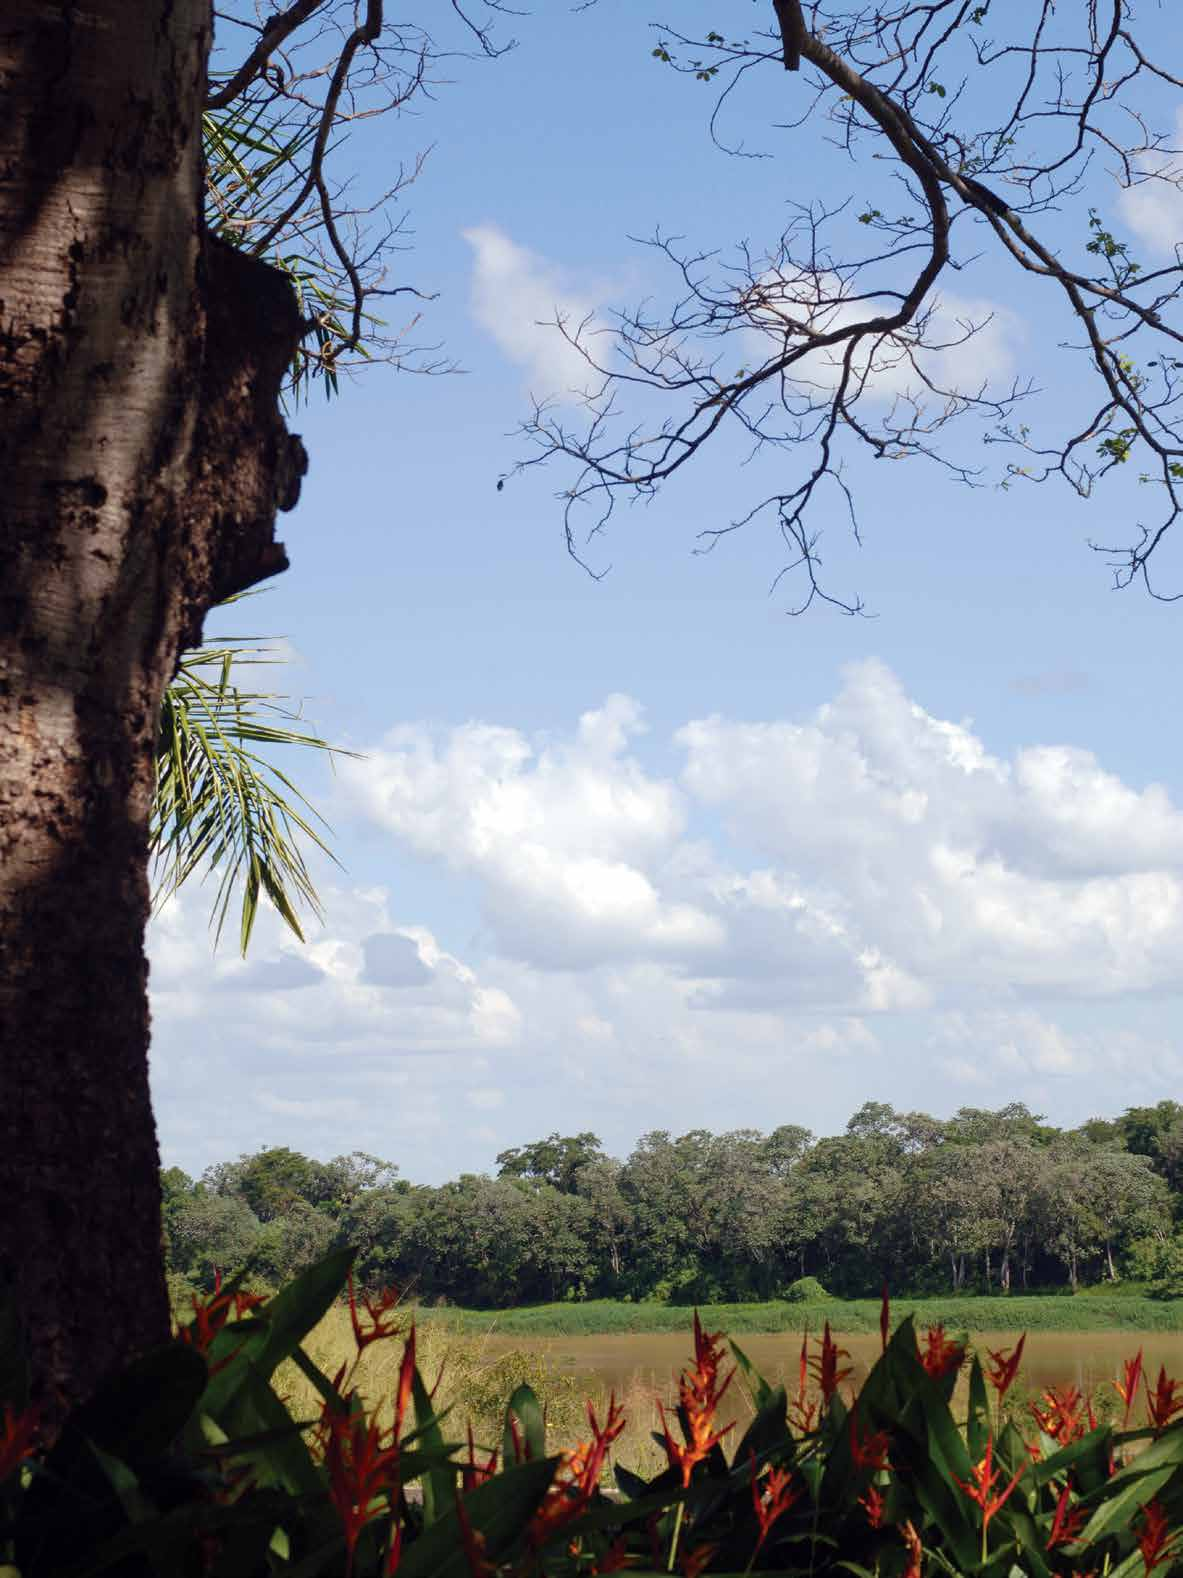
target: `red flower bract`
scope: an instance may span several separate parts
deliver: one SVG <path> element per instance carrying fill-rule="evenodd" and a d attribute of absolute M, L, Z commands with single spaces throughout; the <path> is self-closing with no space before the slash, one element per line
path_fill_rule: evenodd
<path fill-rule="evenodd" d="M 941 1378 L 951 1370 L 959 1369 L 965 1357 L 965 1347 L 947 1337 L 943 1325 L 938 1323 L 927 1328 L 922 1343 L 918 1338 L 918 1353 L 926 1372 L 935 1379 Z"/>
<path fill-rule="evenodd" d="M 839 1358 L 849 1358 L 849 1353 L 835 1344 L 832 1337 L 829 1322 L 824 1325 L 821 1353 L 818 1359 L 812 1361 L 824 1405 L 828 1406 L 840 1383 L 849 1377 L 852 1368 L 839 1366 Z"/>
<path fill-rule="evenodd" d="M 987 1350 L 988 1357 L 991 1362 L 984 1368 L 985 1378 L 997 1393 L 1000 1401 L 1013 1384 L 1018 1373 L 1025 1344 L 1026 1333 L 1023 1333 L 1014 1349 L 1008 1353 L 1006 1350 Z"/>
<path fill-rule="evenodd" d="M 1176 1553 L 1177 1546 L 1171 1532 L 1166 1512 L 1156 1499 L 1148 1502 L 1142 1509 L 1141 1527 L 1137 1537 L 1138 1546 L 1143 1558 L 1145 1574 L 1149 1574 L 1157 1567 L 1172 1560 Z"/>
<path fill-rule="evenodd" d="M 718 1406 L 734 1375 L 734 1369 L 719 1383 L 719 1370 L 722 1358 L 722 1335 L 704 1333 L 696 1310 L 694 1317 L 695 1367 L 683 1371 L 679 1379 L 679 1404 L 685 1419 L 689 1442 L 684 1445 L 675 1441 L 671 1433 L 662 1404 L 658 1401 L 667 1455 L 671 1466 L 680 1466 L 684 1487 L 688 1487 L 693 1469 L 735 1425 L 729 1424 L 718 1430 L 714 1428 Z"/>

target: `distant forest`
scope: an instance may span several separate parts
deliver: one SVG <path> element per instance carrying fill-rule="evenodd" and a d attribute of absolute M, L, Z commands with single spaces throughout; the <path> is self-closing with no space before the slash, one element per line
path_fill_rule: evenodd
<path fill-rule="evenodd" d="M 593 1297 L 704 1303 L 778 1298 L 803 1277 L 817 1278 L 832 1295 L 874 1296 L 885 1278 L 900 1293 L 1076 1289 L 1091 1283 L 1132 1283 L 1165 1297 L 1183 1296 L 1183 1105 L 1168 1100 L 1063 1131 L 1016 1103 L 994 1111 L 964 1108 L 948 1121 L 867 1102 L 838 1136 L 817 1139 L 803 1128 L 645 1134 L 624 1162 L 608 1157 L 594 1133 L 550 1137 L 501 1153 L 497 1177 L 469 1174 L 439 1186 L 417 1186 L 399 1178 L 396 1166 L 360 1152 L 322 1163 L 281 1146 L 214 1166 L 197 1182 L 175 1167 L 163 1173 L 165 1236 L 175 1291 L 210 1286 L 218 1268 L 229 1272 L 248 1262 L 257 1281 L 278 1284 L 339 1242 L 358 1246 L 357 1276 L 367 1285 L 392 1284 L 420 1300 L 484 1308 Z"/>

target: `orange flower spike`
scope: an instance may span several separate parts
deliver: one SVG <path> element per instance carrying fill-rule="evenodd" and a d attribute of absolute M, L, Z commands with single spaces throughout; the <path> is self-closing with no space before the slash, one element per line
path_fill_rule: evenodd
<path fill-rule="evenodd" d="M 1042 1394 L 1046 1408 L 1040 1408 L 1038 1404 L 1031 1404 L 1032 1415 L 1042 1431 L 1063 1447 L 1084 1436 L 1086 1429 L 1085 1421 L 1080 1414 L 1085 1401 L 1079 1388 L 1053 1386 Z"/>
<path fill-rule="evenodd" d="M 923 1546 L 921 1538 L 911 1521 L 907 1520 L 900 1527 L 900 1533 L 907 1552 L 908 1562 L 902 1578 L 922 1578 Z"/>
<path fill-rule="evenodd" d="M 856 1415 L 852 1410 L 850 1418 L 850 1443 L 852 1460 L 856 1469 L 873 1471 L 887 1470 L 891 1467 L 887 1456 L 890 1444 L 888 1432 L 868 1430 L 865 1436 L 860 1436 Z"/>
<path fill-rule="evenodd" d="M 1112 1384 L 1124 1405 L 1123 1422 L 1122 1426 L 1123 1430 L 1127 1428 L 1131 1409 L 1138 1390 L 1143 1368 L 1143 1351 L 1140 1347 L 1137 1353 L 1132 1359 L 1123 1360 L 1123 1375 L 1120 1381 L 1115 1380 Z"/>
<path fill-rule="evenodd" d="M 1000 1403 L 1015 1381 L 1020 1367 L 1027 1333 L 1023 1333 L 1014 1349 L 1008 1353 L 1006 1350 L 987 1350 L 988 1357 L 991 1362 L 985 1368 L 986 1379 L 995 1390 Z"/>
<path fill-rule="evenodd" d="M 1078 1537 L 1087 1515 L 1085 1507 L 1069 1507 L 1071 1492 L 1070 1486 L 1065 1484 L 1059 1496 L 1050 1533 L 1045 1548 L 1050 1551 L 1058 1545 L 1066 1545 L 1075 1541 Z"/>
<path fill-rule="evenodd" d="M 816 1375 L 824 1406 L 828 1406 L 839 1385 L 852 1374 L 850 1367 L 839 1367 L 839 1358 L 849 1357 L 848 1351 L 834 1344 L 828 1320 L 824 1325 L 821 1353 L 819 1359 L 813 1361 Z"/>
<path fill-rule="evenodd" d="M 965 1348 L 947 1337 L 943 1325 L 938 1323 L 929 1327 L 925 1333 L 923 1347 L 918 1346 L 921 1363 L 930 1377 L 940 1379 L 951 1370 L 959 1369 L 965 1358 Z"/>
<path fill-rule="evenodd" d="M 609 1448 L 625 1428 L 625 1415 L 612 1394 L 604 1427 L 600 1426 L 593 1408 L 588 1403 L 588 1415 L 592 1433 L 591 1442 L 579 1444 L 573 1451 L 564 1453 L 552 1483 L 531 1522 L 530 1533 L 535 1545 L 585 1510 L 597 1488 Z"/>
<path fill-rule="evenodd" d="M 762 1483 L 757 1473 L 754 1453 L 750 1453 L 751 1477 L 750 1483 L 753 1506 L 760 1532 L 751 1560 L 754 1561 L 775 1522 L 791 1509 L 802 1493 L 801 1486 L 794 1487 L 791 1471 L 776 1466 L 769 1470 Z"/>
<path fill-rule="evenodd" d="M 1144 1573 L 1149 1574 L 1157 1567 L 1171 1561 L 1176 1553 L 1177 1546 L 1172 1534 L 1166 1512 L 1156 1499 L 1146 1503 L 1142 1510 L 1141 1528 L 1137 1538 L 1137 1542 L 1144 1561 Z"/>
<path fill-rule="evenodd" d="M 1001 1470 L 993 1468 L 993 1439 L 991 1434 L 988 1438 L 984 1458 L 972 1468 L 972 1483 L 967 1483 L 954 1476 L 956 1482 L 971 1500 L 981 1507 L 983 1519 L 982 1525 L 983 1541 L 989 1523 L 1010 1497 L 1029 1465 L 1025 1462 L 1013 1476 L 1003 1491 L 996 1493 L 994 1487 L 1001 1475 Z"/>
<path fill-rule="evenodd" d="M 35 1403 L 17 1413 L 10 1403 L 5 1403 L 3 1425 L 0 1429 L 0 1483 L 6 1481 L 33 1452 L 40 1414 L 39 1408 Z"/>
<path fill-rule="evenodd" d="M 1183 1384 L 1166 1376 L 1165 1366 L 1161 1366 L 1153 1393 L 1147 1379 L 1143 1377 L 1146 1394 L 1148 1418 L 1157 1435 L 1166 1429 L 1176 1414 L 1183 1412 Z"/>

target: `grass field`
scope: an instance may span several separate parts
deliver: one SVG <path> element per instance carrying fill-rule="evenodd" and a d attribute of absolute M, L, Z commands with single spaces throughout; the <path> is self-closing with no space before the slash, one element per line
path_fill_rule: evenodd
<path fill-rule="evenodd" d="M 1183 1331 L 1183 1300 L 1164 1301 L 1133 1295 L 1091 1293 L 1078 1295 L 951 1296 L 893 1300 L 893 1321 L 914 1312 L 918 1325 L 942 1323 L 951 1330 L 988 1331 L 1011 1330 L 1085 1332 L 1122 1330 Z M 689 1331 L 693 1313 L 689 1307 L 603 1300 L 583 1303 L 558 1303 L 491 1311 L 431 1309 L 430 1319 L 461 1334 L 477 1334 L 495 1331 L 503 1337 L 572 1336 L 628 1332 Z M 705 1325 L 736 1335 L 745 1332 L 800 1333 L 806 1324 L 816 1333 L 826 1320 L 839 1333 L 871 1333 L 879 1329 L 879 1300 L 834 1300 L 812 1303 L 778 1301 L 703 1306 L 699 1312 Z"/>

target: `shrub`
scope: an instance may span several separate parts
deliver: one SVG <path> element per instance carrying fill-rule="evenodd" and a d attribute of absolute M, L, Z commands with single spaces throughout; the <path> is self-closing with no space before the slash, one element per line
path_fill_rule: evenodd
<path fill-rule="evenodd" d="M 678 1406 L 657 1434 L 666 1462 L 647 1480 L 617 1467 L 613 1494 L 604 1485 L 624 1419 L 615 1404 L 604 1419 L 589 1412 L 582 1445 L 550 1456 L 543 1410 L 531 1386 L 517 1382 L 506 1406 L 499 1451 L 476 1447 L 460 1421 L 445 1419 L 418 1367 L 416 1335 L 387 1295 L 349 1303 L 356 1358 L 330 1381 L 305 1352 L 305 1340 L 341 1290 L 352 1255 L 336 1251 L 261 1306 L 231 1285 L 202 1302 L 173 1343 L 138 1360 L 71 1416 L 49 1450 L 38 1451 L 21 1368 L 6 1351 L 0 1451 L 0 1557 L 26 1578 L 112 1573 L 121 1578 L 393 1578 L 574 1578 L 626 1568 L 700 1573 L 877 1574 L 884 1578 L 939 1574 L 1002 1578 L 1102 1571 L 1119 1578 L 1177 1571 L 1183 1500 L 1183 1387 L 1165 1375 L 1143 1383 L 1140 1354 L 1127 1362 L 1120 1385 L 1122 1425 L 1093 1424 L 1093 1409 L 1077 1388 L 1050 1389 L 1023 1416 L 1008 1400 L 1022 1352 L 974 1357 L 954 1414 L 951 1402 L 967 1353 L 937 1325 L 918 1336 L 911 1317 L 899 1323 L 872 1370 L 857 1392 L 827 1327 L 811 1358 L 807 1343 L 792 1397 L 766 1383 L 736 1346 L 694 1324 L 693 1358 L 680 1378 Z M 369 1413 L 353 1383 L 363 1354 L 386 1341 L 399 1352 L 387 1427 Z M 320 1404 L 313 1421 L 293 1419 L 271 1380 L 286 1360 L 310 1380 Z M 755 1405 L 745 1429 L 724 1424 L 718 1410 L 734 1365 Z M 1134 1405 L 1145 1395 L 1147 1428 L 1126 1429 Z"/>
<path fill-rule="evenodd" d="M 792 1282 L 785 1290 L 783 1296 L 786 1301 L 797 1303 L 821 1302 L 829 1299 L 830 1295 L 818 1279 L 807 1275 Z"/>

